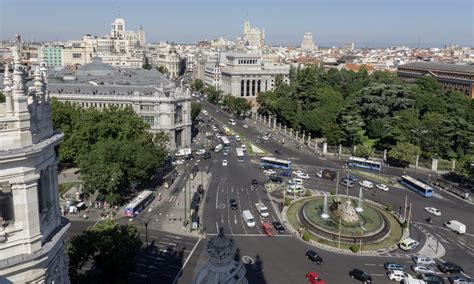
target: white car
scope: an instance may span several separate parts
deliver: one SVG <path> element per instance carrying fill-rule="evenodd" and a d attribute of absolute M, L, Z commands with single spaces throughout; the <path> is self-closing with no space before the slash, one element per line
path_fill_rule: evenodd
<path fill-rule="evenodd" d="M 240 142 L 241 140 L 239 135 L 235 135 L 235 138 L 237 142 Z"/>
<path fill-rule="evenodd" d="M 413 278 L 413 277 L 405 272 L 398 270 L 390 270 L 392 271 L 388 271 L 387 274 L 388 278 L 393 281 L 394 280 L 398 282 L 400 282 L 400 281 Z"/>
<path fill-rule="evenodd" d="M 387 192 L 385 191 L 389 191 L 389 187 L 383 184 L 377 184 L 376 187 L 377 188 L 381 190 Z"/>
<path fill-rule="evenodd" d="M 248 126 L 249 125 L 245 124 L 244 123 L 243 128 L 248 128 Z"/>
<path fill-rule="evenodd" d="M 292 185 L 287 188 L 287 193 L 296 194 L 302 193 L 303 191 L 303 189 L 301 185 Z"/>
<path fill-rule="evenodd" d="M 413 272 L 418 273 L 436 273 L 433 270 L 425 266 L 421 265 L 412 265 L 411 267 Z"/>
<path fill-rule="evenodd" d="M 268 175 L 276 174 L 276 171 L 272 169 L 266 169 L 268 170 L 264 170 L 264 172 L 267 176 Z"/>
<path fill-rule="evenodd" d="M 433 207 L 425 207 L 424 210 L 431 214 L 435 216 L 441 216 L 441 212 L 437 209 Z"/>
<path fill-rule="evenodd" d="M 360 185 L 363 187 L 370 189 L 373 188 L 373 183 L 369 181 L 365 180 L 364 181 L 360 181 L 359 184 Z"/>
<path fill-rule="evenodd" d="M 292 178 L 294 179 L 290 179 L 288 182 L 289 184 L 294 185 L 303 185 L 303 180 L 299 178 Z"/>
<path fill-rule="evenodd" d="M 310 178 L 309 174 L 305 173 L 300 173 L 296 174 L 297 177 L 301 179 L 308 179 Z"/>
<path fill-rule="evenodd" d="M 196 151 L 196 154 L 201 155 L 205 154 L 206 150 L 204 149 L 200 149 Z"/>
<path fill-rule="evenodd" d="M 296 175 L 300 174 L 304 174 L 304 172 L 300 170 L 296 170 L 298 171 L 293 171 L 292 174 Z"/>
<path fill-rule="evenodd" d="M 265 136 L 262 137 L 263 140 L 268 141 L 269 139 L 269 137 L 265 135 Z"/>
<path fill-rule="evenodd" d="M 248 150 L 247 149 L 245 144 L 243 144 L 242 143 L 241 148 L 244 152 Z"/>
<path fill-rule="evenodd" d="M 222 138 L 221 137 L 221 136 L 218 132 L 216 135 L 217 140 L 218 139 Z"/>
<path fill-rule="evenodd" d="M 427 257 L 419 256 L 415 256 L 411 259 L 415 262 L 414 263 L 421 265 L 435 265 L 435 261 L 432 259 Z"/>
<path fill-rule="evenodd" d="M 317 177 L 322 178 L 322 171 L 318 171 L 320 172 L 317 172 L 316 176 L 317 174 Z"/>
<path fill-rule="evenodd" d="M 227 166 L 228 165 L 228 161 L 226 160 L 222 160 L 222 166 Z"/>

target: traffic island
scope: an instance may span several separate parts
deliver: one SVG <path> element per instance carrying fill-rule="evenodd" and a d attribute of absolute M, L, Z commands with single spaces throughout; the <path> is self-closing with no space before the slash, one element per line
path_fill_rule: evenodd
<path fill-rule="evenodd" d="M 397 218 L 382 205 L 365 199 L 362 205 L 357 198 L 342 196 L 314 196 L 292 201 L 289 206 L 284 208 L 283 215 L 288 228 L 304 240 L 314 245 L 330 250 L 345 253 L 351 253 L 355 252 L 367 254 L 378 254 L 392 250 L 403 237 L 403 229 Z"/>

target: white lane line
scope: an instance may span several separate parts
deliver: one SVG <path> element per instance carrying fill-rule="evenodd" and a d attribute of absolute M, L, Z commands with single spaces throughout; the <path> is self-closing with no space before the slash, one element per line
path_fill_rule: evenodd
<path fill-rule="evenodd" d="M 229 236 L 244 237 L 267 237 L 268 239 L 268 236 L 264 234 L 232 234 Z M 275 235 L 271 238 L 278 237 L 295 237 L 292 235 Z M 206 234 L 210 236 L 215 236 L 219 234 L 211 233 Z"/>
<path fill-rule="evenodd" d="M 367 263 L 363 265 L 370 266 L 376 266 L 376 264 L 368 263 Z"/>
<path fill-rule="evenodd" d="M 216 231 L 219 232 L 219 226 L 217 221 L 216 224 Z"/>
<path fill-rule="evenodd" d="M 164 236 L 165 236 L 176 239 L 184 239 L 182 237 L 169 235 L 165 234 Z"/>
<path fill-rule="evenodd" d="M 375 276 L 384 277 L 387 275 L 383 274 L 370 274 L 371 276 Z"/>
<path fill-rule="evenodd" d="M 258 211 L 256 215 L 255 211 L 257 210 L 254 210 L 254 204 L 253 206 L 252 201 L 250 197 L 249 191 L 247 189 L 247 195 L 250 205 L 250 209 L 252 213 L 253 216 L 260 216 L 260 214 L 258 214 Z M 259 225 L 257 226 L 256 227 L 259 233 L 262 233 L 261 229 L 260 231 L 260 227 Z"/>
<path fill-rule="evenodd" d="M 182 273 L 186 265 L 196 249 L 201 240 L 201 238 L 200 237 L 191 251 L 189 255 L 186 259 L 183 265 L 180 270 L 177 274 L 174 279 L 173 284 L 177 284 L 176 283 L 179 277 Z"/>
<path fill-rule="evenodd" d="M 219 190 L 217 190 L 216 197 L 216 209 L 218 209 L 218 198 Z"/>
<path fill-rule="evenodd" d="M 222 213 L 221 215 L 221 224 L 225 223 L 224 222 L 224 218 Z"/>
<path fill-rule="evenodd" d="M 237 192 L 236 199 L 237 199 L 239 211 L 240 211 L 240 216 L 244 216 L 242 214 L 242 205 L 240 196 L 238 190 Z M 244 223 L 245 222 L 242 222 L 242 226 L 244 230 L 245 234 L 247 234 L 246 227 Z M 243 191 L 243 186 L 241 190 Z"/>

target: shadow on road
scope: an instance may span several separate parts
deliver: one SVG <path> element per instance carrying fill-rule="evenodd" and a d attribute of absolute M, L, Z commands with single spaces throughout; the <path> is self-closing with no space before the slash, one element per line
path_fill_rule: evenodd
<path fill-rule="evenodd" d="M 254 259 L 254 263 L 245 264 L 246 272 L 246 277 L 249 283 L 256 283 L 263 284 L 267 283 L 264 277 L 264 274 L 263 263 L 259 255 L 257 254 Z"/>

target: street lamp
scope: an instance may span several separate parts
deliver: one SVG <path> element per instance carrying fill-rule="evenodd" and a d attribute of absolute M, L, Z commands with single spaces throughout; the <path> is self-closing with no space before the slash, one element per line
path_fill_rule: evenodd
<path fill-rule="evenodd" d="M 145 226 L 146 247 L 145 249 L 146 259 L 146 283 L 148 283 L 149 267 L 149 252 L 148 233 L 148 225 L 150 221 L 150 219 L 144 219 L 139 215 L 137 215 L 138 218 L 141 224 Z"/>

